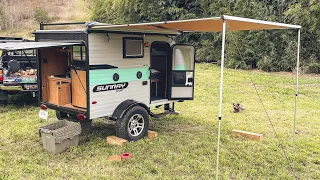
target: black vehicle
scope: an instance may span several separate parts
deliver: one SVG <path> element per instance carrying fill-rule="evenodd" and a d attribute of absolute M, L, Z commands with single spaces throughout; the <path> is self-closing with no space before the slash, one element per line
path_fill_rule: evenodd
<path fill-rule="evenodd" d="M 27 91 L 32 93 L 34 97 L 37 90 L 37 83 L 36 54 L 36 50 L 25 50 L 21 51 L 12 51 L 8 52 L 4 51 L 0 52 L 0 103 L 7 106 L 8 94 L 15 94 L 18 92 L 22 92 Z M 10 37 L 0 37 L 0 43 L 17 42 L 22 42 L 29 41 L 22 38 Z"/>

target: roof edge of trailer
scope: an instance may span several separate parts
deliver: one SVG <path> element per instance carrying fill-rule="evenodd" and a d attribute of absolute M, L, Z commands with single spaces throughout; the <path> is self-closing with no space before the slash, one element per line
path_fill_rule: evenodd
<path fill-rule="evenodd" d="M 103 29 L 88 29 L 88 33 L 106 33 L 123 34 L 127 34 L 144 35 L 163 35 L 174 36 L 182 34 L 180 33 L 182 32 L 174 31 L 166 31 L 148 30 L 134 29 L 130 29 L 112 28 L 107 28 Z"/>
<path fill-rule="evenodd" d="M 64 30 L 37 30 L 33 31 L 33 34 L 46 33 L 86 33 L 87 30 L 85 29 L 68 29 Z"/>
<path fill-rule="evenodd" d="M 180 20 L 168 21 L 164 21 L 152 22 L 136 23 L 120 24 L 113 24 L 103 23 L 99 23 L 99 22 L 91 24 L 88 28 L 101 27 L 101 26 L 106 27 L 125 27 L 130 26 L 147 25 L 152 25 L 161 24 L 165 24 L 173 22 L 178 22 L 191 21 L 206 20 L 210 20 L 221 19 L 221 17 L 207 17 L 209 18 L 205 18 L 189 19 Z"/>

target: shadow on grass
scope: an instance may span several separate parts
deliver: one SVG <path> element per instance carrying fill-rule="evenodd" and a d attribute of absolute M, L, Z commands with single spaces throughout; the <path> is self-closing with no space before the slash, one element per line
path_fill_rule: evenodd
<path fill-rule="evenodd" d="M 25 108 L 30 108 L 37 107 L 37 97 L 33 98 L 31 93 L 19 93 L 15 95 L 9 95 L 8 104 L 9 105 L 3 106 L 5 105 L 0 105 L 0 113 L 6 113 L 10 111 L 20 111 Z"/>
<path fill-rule="evenodd" d="M 112 121 L 99 119 L 100 120 L 93 120 L 92 129 L 90 133 L 83 135 L 81 135 L 80 139 L 81 145 L 85 145 L 90 143 L 92 141 L 99 141 L 102 139 L 106 139 L 107 136 L 114 136 L 116 135 L 115 128 L 115 122 Z"/>
<path fill-rule="evenodd" d="M 184 117 L 174 116 L 176 115 L 171 115 L 171 117 L 165 117 L 157 119 L 152 118 L 150 119 L 150 123 L 149 130 L 152 130 L 162 134 L 185 134 L 183 133 L 192 134 L 205 129 L 205 126 L 201 125 L 193 125 L 188 122 L 194 121 L 192 120 L 194 119 Z M 116 136 L 115 126 L 115 122 L 110 120 L 96 119 L 98 120 L 93 120 L 92 129 L 93 130 L 89 133 L 84 135 L 81 135 L 80 139 L 81 145 L 85 145 L 88 144 L 93 141 L 99 141 L 102 139 L 106 139 L 107 136 Z"/>
<path fill-rule="evenodd" d="M 177 115 L 169 115 L 169 116 L 158 119 L 151 118 L 150 128 L 149 129 L 153 130 L 159 133 L 174 133 L 191 132 L 189 133 L 197 132 L 197 131 L 205 129 L 205 126 L 202 124 L 196 124 L 196 125 L 189 122 L 194 122 L 194 119 L 193 119 L 189 117 Z"/>
<path fill-rule="evenodd" d="M 8 105 L 12 105 L 17 107 L 32 106 L 37 106 L 38 99 L 36 95 L 36 97 L 32 97 L 32 94 L 29 92 L 23 92 L 13 95 L 9 95 L 8 104 Z"/>

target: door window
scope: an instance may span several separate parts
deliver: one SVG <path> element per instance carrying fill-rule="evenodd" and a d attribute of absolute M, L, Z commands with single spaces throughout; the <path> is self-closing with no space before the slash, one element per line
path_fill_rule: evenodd
<path fill-rule="evenodd" d="M 171 81 L 171 88 L 170 95 L 169 99 L 190 100 L 194 99 L 193 98 L 194 86 L 194 63 L 195 51 L 193 46 L 191 45 L 181 44 L 177 44 L 173 46 L 172 51 L 172 69 L 171 76 L 172 74 Z"/>
<path fill-rule="evenodd" d="M 174 59 L 173 64 L 173 70 L 193 70 L 194 68 L 194 48 L 191 46 L 180 46 L 178 47 L 174 47 L 173 50 L 173 55 Z"/>

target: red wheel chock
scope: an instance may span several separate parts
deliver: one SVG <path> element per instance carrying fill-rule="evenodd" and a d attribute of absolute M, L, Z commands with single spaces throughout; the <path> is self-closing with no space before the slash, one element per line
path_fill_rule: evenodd
<path fill-rule="evenodd" d="M 133 156 L 129 153 L 124 153 L 121 155 L 121 159 L 128 159 L 132 157 Z"/>

